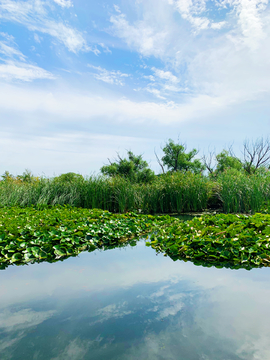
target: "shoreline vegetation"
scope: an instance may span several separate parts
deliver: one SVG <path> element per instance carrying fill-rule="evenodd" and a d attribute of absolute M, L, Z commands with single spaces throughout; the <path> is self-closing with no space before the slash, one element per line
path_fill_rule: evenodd
<path fill-rule="evenodd" d="M 251 213 L 267 211 L 270 198 L 270 172 L 262 172 L 249 175 L 229 169 L 213 178 L 190 172 L 176 172 L 157 176 L 151 183 L 135 183 L 126 178 L 118 176 L 113 177 L 99 176 L 92 176 L 85 178 L 80 175 L 74 174 L 68 179 L 57 177 L 51 179 L 30 177 L 25 179 L 8 176 L 0 182 L 0 207 L 13 206 L 27 207 L 31 206 L 42 207 L 60 205 L 68 205 L 76 207 L 92 209 L 97 208 L 116 213 L 122 213 L 133 211 L 149 214 L 158 214 L 198 212 L 213 210 L 224 213 Z"/>
<path fill-rule="evenodd" d="M 255 141 L 245 141 L 243 145 L 242 158 L 236 157 L 231 147 L 216 154 L 211 152 L 200 159 L 196 158 L 199 152 L 196 148 L 188 152 L 186 144 L 169 139 L 163 148 L 163 156 L 159 157 L 155 154 L 162 173 L 157 176 L 140 154 L 136 155 L 131 151 L 127 151 L 127 157 L 123 158 L 118 153 L 116 159 L 112 160 L 108 159 L 109 164 L 102 166 L 100 170 L 101 175 L 85 177 L 71 172 L 53 178 L 35 177 L 27 169 L 22 175 L 14 176 L 6 171 L 2 176 L 0 183 L 0 207 L 9 206 L 19 206 L 23 207 L 34 206 L 40 207 L 45 206 L 64 205 L 92 209 L 97 208 L 115 213 L 124 213 L 130 211 L 134 211 L 147 214 L 155 214 L 199 212 L 211 209 L 226 213 L 253 213 L 267 209 L 270 198 L 270 140 L 262 138 Z"/>

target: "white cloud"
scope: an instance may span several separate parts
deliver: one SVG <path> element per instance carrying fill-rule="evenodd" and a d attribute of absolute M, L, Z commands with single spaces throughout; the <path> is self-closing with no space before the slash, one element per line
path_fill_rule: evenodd
<path fill-rule="evenodd" d="M 32 81 L 36 79 L 55 79 L 55 77 L 49 72 L 37 66 L 28 64 L 22 62 L 18 62 L 8 61 L 4 64 L 0 64 L 0 78 L 7 80 L 15 80 L 28 81 L 26 82 Z"/>
<path fill-rule="evenodd" d="M 70 0 L 55 0 L 53 1 L 62 7 L 64 7 L 68 8 L 73 6 L 72 1 Z"/>
<path fill-rule="evenodd" d="M 155 292 L 150 295 L 150 298 L 157 298 L 163 296 L 166 292 L 165 290 L 169 288 L 169 285 L 164 285 L 166 286 L 162 286 L 159 290 Z"/>
<path fill-rule="evenodd" d="M 4 339 L 0 340 L 0 350 L 1 352 L 6 349 L 12 347 L 14 347 L 16 343 L 17 343 L 23 338 L 25 334 L 22 332 L 20 332 L 18 336 L 15 338 L 10 337 L 12 336 L 6 336 Z"/>
<path fill-rule="evenodd" d="M 136 24 L 132 25 L 128 22 L 125 15 L 121 13 L 117 15 L 111 16 L 110 20 L 113 25 L 113 28 L 116 35 L 125 40 L 127 44 L 131 47 L 135 47 L 141 53 L 145 56 L 149 56 L 152 55 L 157 56 L 161 56 L 163 52 L 163 47 L 167 37 L 167 32 L 165 29 L 159 30 L 153 28 L 143 21 L 138 21 Z"/>
<path fill-rule="evenodd" d="M 123 317 L 131 314 L 135 312 L 131 310 L 128 310 L 127 302 L 124 301 L 124 302 L 116 304 L 111 304 L 105 307 L 98 310 L 95 315 L 96 316 L 100 317 L 100 319 L 90 323 L 90 327 L 91 326 L 97 323 L 101 323 L 110 319 L 115 318 L 123 318 Z"/>
<path fill-rule="evenodd" d="M 12 331 L 20 329 L 26 330 L 24 329 L 35 326 L 41 323 L 54 315 L 55 311 L 43 311 L 37 312 L 30 309 L 26 309 L 20 310 L 16 312 L 12 312 L 6 309 L 0 313 L 0 327 L 6 331 Z"/>
<path fill-rule="evenodd" d="M 40 89 L 34 85 L 24 89 L 19 86 L 0 84 L 0 105 L 2 116 L 2 131 L 9 131 L 10 128 L 15 129 L 19 126 L 25 127 L 28 121 L 24 120 L 17 124 L 16 120 L 19 114 L 20 119 L 33 119 L 27 127 L 33 131 L 42 131 L 43 128 L 49 129 L 53 121 L 53 128 L 61 127 L 68 128 L 72 128 L 88 126 L 95 127 L 98 119 L 102 119 L 102 121 L 115 125 L 122 123 L 129 126 L 136 124 L 151 124 L 159 126 L 167 126 L 170 124 L 181 124 L 189 120 L 196 121 L 216 115 L 221 114 L 230 106 L 237 104 L 249 95 L 253 100 L 257 90 L 255 86 L 253 97 L 249 92 L 239 94 L 235 93 L 230 89 L 231 92 L 227 94 L 222 91 L 216 97 L 212 94 L 206 95 L 202 94 L 189 96 L 182 103 L 178 104 L 173 102 L 135 101 L 119 96 L 103 95 L 94 92 L 80 93 L 74 89 L 57 89 L 52 87 L 46 91 Z M 102 162 L 102 156 L 93 160 L 95 163 Z M 36 128 L 37 124 L 42 124 L 42 129 Z M 266 78 L 265 83 L 269 88 L 269 83 Z M 103 144 L 107 141 L 103 139 L 99 144 Z M 25 158 L 33 156 L 29 153 Z M 113 144 L 123 143 L 122 140 Z M 74 165 L 76 168 L 77 160 L 76 159 Z M 94 168 L 99 168 L 98 163 Z M 200 70 L 198 76 L 202 76 Z M 247 69 L 243 69 L 244 74 Z M 51 172 L 49 167 L 47 172 Z M 10 119 L 14 119 L 12 123 Z M 30 147 L 30 143 L 26 148 Z"/>
<path fill-rule="evenodd" d="M 43 24 L 41 20 L 39 23 L 35 23 L 35 21 L 32 21 L 27 25 L 29 29 L 33 31 L 37 31 L 48 34 L 56 38 L 61 42 L 67 47 L 69 51 L 76 53 L 79 51 L 92 51 L 96 53 L 96 54 L 101 53 L 97 49 L 93 49 L 88 46 L 83 36 L 79 31 L 68 26 L 60 22 L 56 22 L 51 20 L 46 20 Z"/>
<path fill-rule="evenodd" d="M 148 86 L 145 90 L 150 93 L 154 95 L 158 98 L 164 100 L 167 98 L 161 95 L 161 91 L 157 89 L 149 87 Z"/>
<path fill-rule="evenodd" d="M 34 39 L 37 43 L 41 43 L 42 38 L 39 36 L 37 35 L 39 34 L 34 34 Z"/>
<path fill-rule="evenodd" d="M 12 0 L 2 0 L 0 3 L 0 18 L 15 22 L 22 24 L 32 31 L 44 33 L 48 34 L 57 39 L 67 47 L 69 51 L 76 53 L 80 51 L 92 51 L 97 54 L 99 50 L 89 47 L 81 32 L 71 27 L 66 25 L 61 22 L 57 22 L 49 17 L 45 7 L 45 3 L 39 0 L 31 0 L 20 2 L 16 2 Z M 64 4 L 70 3 L 59 0 L 59 1 Z"/>
<path fill-rule="evenodd" d="M 16 57 L 23 61 L 26 57 L 18 50 L 13 37 L 6 33 L 0 33 L 0 36 L 5 39 L 1 41 L 0 42 L 0 53 L 4 55 L 4 56 L 8 58 L 12 58 Z"/>
<path fill-rule="evenodd" d="M 103 48 L 105 53 L 110 54 L 112 54 L 112 51 L 110 50 L 108 46 L 107 46 L 103 43 L 99 43 L 99 45 Z"/>
<path fill-rule="evenodd" d="M 269 10 L 266 6 L 268 0 L 226 0 L 221 3 L 216 3 L 216 10 L 223 8 L 223 21 L 216 22 L 211 19 L 207 2 L 188 0 L 174 1 L 166 2 L 159 0 L 146 0 L 140 3 L 140 12 L 131 21 L 125 14 L 118 14 L 110 18 L 115 34 L 125 41 L 129 48 L 137 51 L 143 56 L 156 56 L 164 62 L 165 68 L 161 67 L 151 75 L 146 75 L 150 81 L 146 86 L 137 87 L 137 90 L 143 90 L 152 94 L 161 100 L 167 99 L 179 104 L 179 108 L 187 109 L 188 103 L 198 107 L 202 105 L 201 99 L 205 98 L 205 105 L 211 114 L 214 105 L 227 110 L 233 104 L 243 104 L 247 101 L 254 100 L 263 94 L 270 92 L 270 60 L 270 41 Z M 199 37 L 192 30 L 192 26 L 188 27 L 187 23 L 180 19 L 175 20 L 173 16 L 177 11 L 186 16 L 191 16 L 193 20 L 198 22 L 198 26 L 202 26 L 201 19 L 208 15 L 207 31 Z M 165 34 L 160 41 L 155 41 L 161 34 Z M 223 28 L 222 32 L 216 32 L 210 29 L 220 29 Z"/>
<path fill-rule="evenodd" d="M 185 0 L 177 0 L 175 3 L 177 9 L 182 16 L 182 18 L 190 22 L 196 29 L 198 31 L 208 28 L 210 23 L 209 19 L 205 17 L 199 17 L 198 14 L 202 13 L 206 8 L 206 2 L 203 0 L 199 1 Z"/>
<path fill-rule="evenodd" d="M 222 109 L 226 103 L 227 99 L 222 97 L 218 98 L 212 97 L 208 95 L 199 95 L 190 99 L 182 104 L 177 104 L 172 102 L 162 103 L 157 103 L 149 101 L 133 101 L 129 99 L 121 97 L 112 97 L 100 96 L 94 93 L 86 95 L 82 94 L 78 94 L 74 91 L 56 92 L 52 89 L 48 92 L 34 88 L 26 90 L 15 86 L 7 86 L 2 85 L 0 88 L 2 96 L 0 98 L 0 107 L 5 111 L 12 110 L 26 113 L 32 113 L 38 111 L 53 115 L 65 120 L 72 119 L 89 120 L 99 116 L 105 119 L 112 119 L 116 122 L 128 119 L 130 122 L 137 123 L 151 120 L 157 122 L 165 124 L 177 122 L 179 123 L 190 119 L 208 115 Z M 16 104 L 14 104 L 14 98 L 16 98 Z"/>
<path fill-rule="evenodd" d="M 118 6 L 114 4 L 114 8 L 116 12 L 121 13 L 119 6 Z"/>
<path fill-rule="evenodd" d="M 121 72 L 119 71 L 110 71 L 100 67 L 100 66 L 97 67 L 92 65 L 88 65 L 88 67 L 92 68 L 97 71 L 97 73 L 93 73 L 93 76 L 98 80 L 100 80 L 106 83 L 118 85 L 124 86 L 124 78 L 130 77 L 128 76 L 130 75 Z"/>
<path fill-rule="evenodd" d="M 152 75 L 147 75 L 149 76 L 144 76 L 145 79 L 149 79 L 151 82 L 155 82 L 156 80 L 154 76 Z"/>
<path fill-rule="evenodd" d="M 81 340 L 80 338 L 74 338 L 76 339 L 70 341 L 68 345 L 58 356 L 51 359 L 52 360 L 79 360 L 84 359 L 86 355 L 90 346 L 95 342 L 93 341 L 89 341 L 89 339 L 85 340 Z"/>
<path fill-rule="evenodd" d="M 163 70 L 157 69 L 153 67 L 152 69 L 155 75 L 161 79 L 168 80 L 170 82 L 175 84 L 179 82 L 179 79 L 169 71 L 165 71 Z"/>
<path fill-rule="evenodd" d="M 19 51 L 13 37 L 5 33 L 0 33 L 0 35 L 5 39 L 2 41 L 0 41 L 0 52 L 4 57 L 0 59 L 0 78 L 10 81 L 11 80 L 32 81 L 36 79 L 55 79 L 54 75 L 47 71 L 35 65 L 27 63 L 27 57 L 23 53 Z M 34 50 L 34 47 L 31 48 Z"/>
<path fill-rule="evenodd" d="M 245 41 L 249 46 L 253 48 L 257 48 L 258 42 L 266 36 L 263 29 L 263 20 L 260 15 L 260 14 L 266 7 L 268 3 L 268 0 L 239 0 L 239 3 L 237 5 L 237 11 L 239 15 L 238 22 L 241 28 L 243 36 Z"/>
<path fill-rule="evenodd" d="M 226 24 L 226 21 L 221 21 L 219 22 L 211 23 L 211 28 L 214 29 L 218 30 L 226 26 L 227 22 Z"/>
<path fill-rule="evenodd" d="M 181 300 L 180 302 L 176 302 L 174 305 L 167 307 L 166 307 L 159 312 L 157 319 L 161 319 L 165 318 L 169 316 L 174 316 L 180 311 L 184 308 L 184 304 Z"/>
<path fill-rule="evenodd" d="M 207 2 L 204 0 L 195 1 L 193 0 L 170 0 L 169 3 L 170 5 L 174 5 L 175 7 L 181 15 L 183 19 L 188 21 L 192 26 L 195 30 L 195 34 L 200 32 L 201 30 L 205 30 L 211 28 L 217 30 L 221 29 L 226 23 L 225 21 L 215 22 L 205 16 L 198 16 L 203 13 L 207 10 Z"/>
<path fill-rule="evenodd" d="M 144 90 L 152 94 L 158 98 L 164 100 L 166 100 L 170 95 L 170 93 L 174 92 L 176 93 L 182 91 L 183 93 L 184 89 L 176 85 L 180 82 L 180 78 L 174 75 L 170 71 L 166 71 L 152 67 L 151 70 L 153 71 L 154 75 L 143 76 L 145 77 L 143 78 L 150 80 L 150 83 L 144 88 L 137 89 L 137 91 L 140 90 Z"/>
<path fill-rule="evenodd" d="M 16 56 L 23 60 L 25 59 L 25 56 L 18 50 L 11 46 L 6 44 L 4 41 L 0 41 L 0 53 L 6 56 L 7 57 L 12 58 Z"/>

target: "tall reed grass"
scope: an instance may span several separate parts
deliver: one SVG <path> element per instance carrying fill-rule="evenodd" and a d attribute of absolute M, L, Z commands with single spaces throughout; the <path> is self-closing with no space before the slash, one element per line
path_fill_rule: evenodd
<path fill-rule="evenodd" d="M 62 204 L 67 204 L 73 206 L 87 208 L 98 208 L 115 212 L 140 211 L 144 213 L 178 213 L 202 211 L 210 207 L 217 207 L 225 213 L 245 213 L 259 211 L 270 198 L 270 174 L 261 174 L 248 176 L 240 172 L 228 171 L 213 179 L 200 175 L 189 173 L 175 173 L 158 176 L 151 184 L 135 184 L 124 178 L 108 178 L 101 176 L 91 176 L 87 178 L 79 177 L 75 178 L 70 181 L 61 181 L 57 179 L 36 178 L 28 182 L 9 179 L 0 182 L 0 206 L 20 206 L 24 207 L 34 205 L 38 206 Z"/>
<path fill-rule="evenodd" d="M 234 171 L 229 171 L 219 175 L 217 180 L 219 187 L 217 195 L 221 202 L 222 203 L 223 211 L 227 213 L 240 213 L 257 212 L 261 210 L 265 203 L 269 202 L 270 194 L 270 174 L 260 174 L 248 175 Z"/>

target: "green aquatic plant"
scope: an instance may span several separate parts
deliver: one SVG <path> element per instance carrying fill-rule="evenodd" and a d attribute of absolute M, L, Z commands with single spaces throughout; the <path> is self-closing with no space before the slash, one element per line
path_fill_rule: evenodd
<path fill-rule="evenodd" d="M 104 249 L 120 245 L 125 243 L 136 244 L 136 239 L 152 231 L 155 227 L 157 223 L 169 223 L 170 219 L 168 216 L 156 217 L 149 215 L 138 215 L 134 213 L 129 213 L 124 215 L 111 213 L 106 211 L 96 209 L 90 210 L 66 206 L 50 207 L 42 206 L 39 208 L 31 207 L 25 208 L 13 207 L 0 209 L 0 268 L 3 269 L 12 264 L 21 265 L 21 264 L 44 261 L 54 262 L 56 260 L 78 255 L 81 251 L 93 251 L 97 249 Z"/>
<path fill-rule="evenodd" d="M 252 216 L 243 215 L 221 214 L 216 215 L 207 215 L 187 221 L 176 221 L 165 227 L 157 228 L 155 232 L 151 236 L 151 242 L 146 243 L 157 251 L 169 256 L 174 260 L 180 259 L 193 262 L 197 265 L 250 269 L 256 267 L 270 266 L 270 215 L 266 214 L 256 214 Z"/>
<path fill-rule="evenodd" d="M 191 220 L 185 221 L 169 216 L 155 216 L 138 214 L 130 212 L 125 214 L 114 214 L 110 212 L 98 209 L 86 209 L 63 206 L 49 207 L 41 204 L 40 207 L 29 207 L 25 208 L 13 207 L 0 209 L 0 268 L 4 269 L 11 264 L 21 265 L 29 263 L 46 261 L 53 262 L 77 255 L 83 251 L 94 251 L 98 249 L 107 249 L 119 246 L 136 245 L 138 238 L 150 236 L 150 241 L 145 244 L 168 256 L 175 260 L 193 261 L 196 265 L 250 269 L 254 267 L 270 266 L 270 215 L 266 214 L 244 215 L 221 214 L 196 217 Z"/>

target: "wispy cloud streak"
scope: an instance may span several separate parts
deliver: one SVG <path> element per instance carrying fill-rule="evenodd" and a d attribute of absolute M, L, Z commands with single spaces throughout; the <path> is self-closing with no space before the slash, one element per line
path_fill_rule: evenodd
<path fill-rule="evenodd" d="M 92 51 L 98 54 L 98 49 L 89 47 L 81 32 L 61 22 L 56 21 L 49 16 L 45 3 L 40 0 L 35 0 L 21 1 L 19 2 L 11 0 L 0 0 L 0 18 L 19 23 L 25 26 L 30 30 L 39 32 L 50 35 L 66 46 L 68 50 L 74 53 L 81 51 Z M 72 3 L 61 0 L 56 1 L 61 5 L 68 7 Z"/>

